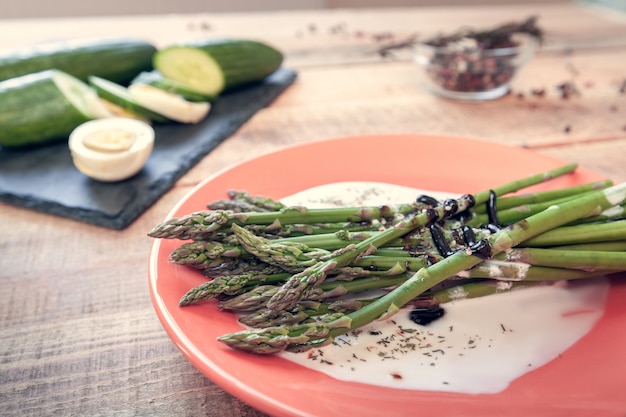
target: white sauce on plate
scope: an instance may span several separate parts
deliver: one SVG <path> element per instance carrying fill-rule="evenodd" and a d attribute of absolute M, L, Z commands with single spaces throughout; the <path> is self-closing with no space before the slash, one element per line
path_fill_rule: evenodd
<path fill-rule="evenodd" d="M 301 353 L 281 353 L 284 358 L 341 380 L 402 389 L 482 394 L 497 393 L 505 390 L 513 380 L 555 359 L 590 331 L 603 314 L 608 288 L 607 279 L 595 279 L 569 284 L 535 287 L 478 298 L 457 300 L 444 305 L 445 316 L 425 326 L 417 325 L 409 319 L 410 308 L 402 309 L 389 319 L 366 326 L 339 338 L 331 345 Z M 351 182 L 331 184 L 310 189 L 281 200 L 286 204 L 313 207 L 392 204 L 411 201 L 422 192 L 439 198 L 445 194 L 380 183 Z"/>

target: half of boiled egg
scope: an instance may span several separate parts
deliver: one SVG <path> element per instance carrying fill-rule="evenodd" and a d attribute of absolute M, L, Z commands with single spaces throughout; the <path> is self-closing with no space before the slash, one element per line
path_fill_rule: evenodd
<path fill-rule="evenodd" d="M 137 174 L 145 165 L 153 149 L 155 133 L 151 125 L 139 120 L 120 117 L 111 117 L 86 122 L 74 129 L 70 135 L 68 143 L 74 165 L 82 173 L 94 179 L 105 182 L 115 182 L 129 178 Z"/>

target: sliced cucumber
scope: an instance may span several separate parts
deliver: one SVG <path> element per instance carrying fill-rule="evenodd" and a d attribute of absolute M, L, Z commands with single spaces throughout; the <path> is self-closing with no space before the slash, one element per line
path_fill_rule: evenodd
<path fill-rule="evenodd" d="M 139 104 L 172 120 L 183 123 L 197 123 L 206 117 L 210 109 L 210 102 L 194 102 L 188 101 L 179 95 L 171 93 L 150 85 L 137 83 L 129 85 L 128 90 L 131 97 Z"/>
<path fill-rule="evenodd" d="M 129 112 L 125 109 L 118 105 L 110 102 L 99 97 L 100 102 L 104 105 L 108 112 L 110 112 L 112 117 L 128 118 L 135 119 L 149 124 L 150 121 L 133 113 Z"/>
<path fill-rule="evenodd" d="M 149 85 L 158 88 L 167 92 L 179 95 L 188 101 L 199 102 L 212 102 L 218 97 L 215 95 L 204 94 L 190 87 L 165 77 L 157 71 L 151 71 L 141 73 L 131 81 L 131 84 L 140 84 Z"/>
<path fill-rule="evenodd" d="M 86 116 L 92 119 L 97 118 L 106 118 L 113 115 L 100 100 L 98 95 L 95 90 L 76 78 L 66 73 L 56 70 L 51 70 L 51 76 L 56 85 L 64 96 L 82 113 Z"/>
<path fill-rule="evenodd" d="M 47 70 L 0 82 L 0 145 L 6 147 L 18 147 L 31 146 L 61 140 L 66 140 L 73 129 L 84 122 L 97 118 L 110 116 L 111 114 L 100 102 L 94 90 L 78 79 L 68 74 L 58 70 Z"/>
<path fill-rule="evenodd" d="M 160 123 L 166 123 L 171 120 L 161 114 L 155 112 L 138 103 L 129 93 L 127 88 L 115 83 L 96 76 L 91 76 L 88 80 L 99 96 L 103 99 L 108 101 L 141 118 Z"/>
<path fill-rule="evenodd" d="M 217 95 L 225 91 L 241 87 L 263 79 L 278 69 L 282 63 L 283 59 L 282 53 L 270 46 L 260 42 L 248 40 L 222 39 L 218 40 L 198 41 L 190 44 L 170 46 L 160 50 L 154 55 L 153 64 L 155 69 L 168 78 L 188 86 L 197 91 L 211 95 Z"/>

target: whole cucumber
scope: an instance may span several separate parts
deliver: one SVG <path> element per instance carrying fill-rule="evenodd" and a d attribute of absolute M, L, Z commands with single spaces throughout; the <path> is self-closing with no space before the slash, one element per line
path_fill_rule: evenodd
<path fill-rule="evenodd" d="M 17 49 L 0 51 L 0 81 L 49 69 L 59 69 L 85 82 L 90 75 L 98 76 L 120 84 L 128 84 L 139 72 L 151 70 L 153 56 L 157 50 L 155 46 L 148 42 L 143 40 L 124 38 L 117 39 L 80 39 L 42 43 Z"/>

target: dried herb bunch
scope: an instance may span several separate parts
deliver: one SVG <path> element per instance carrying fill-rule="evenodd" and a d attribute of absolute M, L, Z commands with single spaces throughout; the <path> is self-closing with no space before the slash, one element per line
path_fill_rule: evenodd
<path fill-rule="evenodd" d="M 538 16 L 532 16 L 521 22 L 512 22 L 500 25 L 494 28 L 483 30 L 476 30 L 469 28 L 463 28 L 449 35 L 437 35 L 425 41 L 425 44 L 436 47 L 444 47 L 460 41 L 464 39 L 474 39 L 479 49 L 492 49 L 508 47 L 513 47 L 517 45 L 513 35 L 520 34 L 525 34 L 536 38 L 539 42 L 543 41 L 544 34 L 542 29 L 537 24 Z"/>

